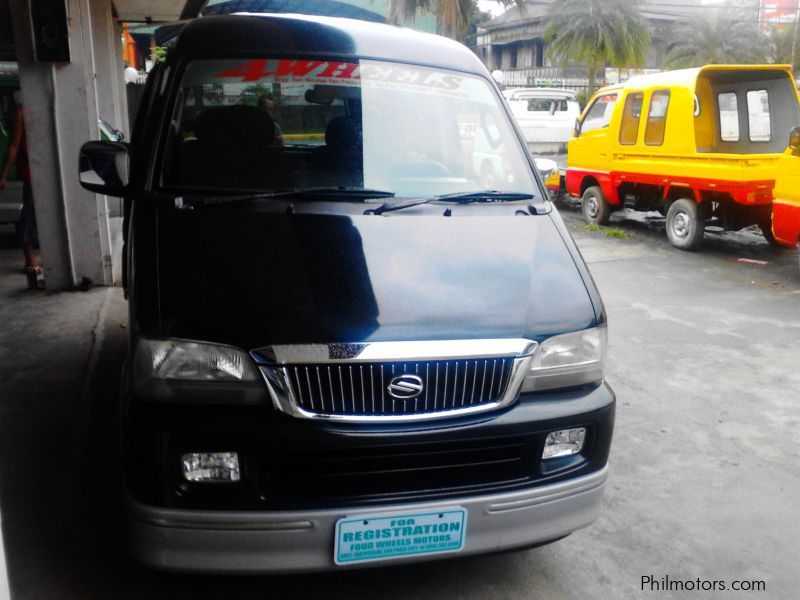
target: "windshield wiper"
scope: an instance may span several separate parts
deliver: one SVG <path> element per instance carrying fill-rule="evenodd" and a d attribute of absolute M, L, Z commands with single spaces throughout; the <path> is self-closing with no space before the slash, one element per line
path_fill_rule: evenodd
<path fill-rule="evenodd" d="M 370 214 L 374 214 L 379 215 L 385 212 L 400 210 L 407 208 L 439 201 L 444 202 L 451 202 L 463 204 L 478 202 L 495 202 L 529 200 L 535 197 L 529 193 L 507 191 L 491 190 L 481 190 L 483 191 L 461 192 L 432 196 L 432 197 L 412 199 L 406 202 L 394 204 L 384 202 L 380 207 L 366 211 Z"/>
<path fill-rule="evenodd" d="M 197 199 L 206 204 L 218 204 L 255 201 L 264 199 L 283 198 L 299 198 L 318 199 L 321 195 L 326 199 L 354 199 L 363 200 L 375 198 L 387 198 L 394 197 L 394 192 L 360 187 L 329 186 L 329 187 L 295 188 L 270 192 L 230 194 L 226 195 L 213 195 L 201 196 Z"/>

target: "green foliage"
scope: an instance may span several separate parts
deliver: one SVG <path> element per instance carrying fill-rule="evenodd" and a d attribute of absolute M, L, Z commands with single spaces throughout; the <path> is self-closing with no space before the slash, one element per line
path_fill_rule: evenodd
<path fill-rule="evenodd" d="M 437 19 L 437 30 L 439 34 L 455 39 L 463 41 L 468 32 L 471 16 L 479 12 L 477 5 L 477 0 L 387 0 L 387 23 L 398 24 L 412 22 L 418 12 L 435 14 Z M 524 0 L 498 0 L 507 6 L 515 4 L 519 6 L 524 10 Z"/>
<path fill-rule="evenodd" d="M 794 23 L 775 25 L 767 31 L 766 38 L 769 45 L 768 52 L 768 62 L 776 64 L 791 64 L 797 66 L 800 62 L 800 40 L 795 40 L 795 38 L 800 32 Z"/>
<path fill-rule="evenodd" d="M 155 62 L 164 62 L 166 59 L 168 51 L 168 48 L 164 46 L 153 46 L 151 52 L 151 59 Z"/>
<path fill-rule="evenodd" d="M 251 99 L 251 104 L 255 105 L 259 97 L 273 94 L 272 86 L 268 86 L 263 84 L 255 84 L 245 87 L 242 91 L 242 95 L 247 98 Z"/>
<path fill-rule="evenodd" d="M 758 23 L 739 11 L 734 10 L 711 18 L 695 17 L 681 21 L 674 26 L 664 61 L 664 68 L 682 68 L 697 67 L 707 64 L 756 64 L 766 62 L 769 51 L 769 41 L 758 31 Z"/>
<path fill-rule="evenodd" d="M 598 71 L 608 65 L 619 67 L 642 66 L 645 62 L 651 41 L 647 27 L 639 9 L 638 0 L 564 0 L 552 2 L 548 10 L 544 38 L 548 43 L 548 52 L 553 59 L 563 64 L 572 61 L 585 64 L 588 68 L 590 92 L 594 91 Z"/>
<path fill-rule="evenodd" d="M 608 237 L 623 239 L 628 237 L 628 234 L 624 231 L 620 229 L 612 227 L 605 227 L 595 223 L 585 225 L 584 230 L 590 233 L 604 233 Z"/>
<path fill-rule="evenodd" d="M 477 42 L 477 28 L 484 22 L 491 20 L 492 16 L 491 13 L 479 10 L 477 3 L 470 3 L 470 8 L 467 14 L 467 28 L 464 36 L 463 43 L 470 47 L 474 47 Z"/>
<path fill-rule="evenodd" d="M 622 230 L 615 228 L 609 227 L 605 229 L 605 234 L 607 237 L 620 238 L 627 238 L 628 234 Z"/>

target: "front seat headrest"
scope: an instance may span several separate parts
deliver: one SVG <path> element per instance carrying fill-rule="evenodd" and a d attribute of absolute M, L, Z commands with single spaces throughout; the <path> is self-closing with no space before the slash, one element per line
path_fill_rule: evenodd
<path fill-rule="evenodd" d="M 242 145 L 251 146 L 261 144 L 267 145 L 275 143 L 275 123 L 269 113 L 264 110 L 252 106 L 242 105 L 227 106 L 210 108 L 204 111 L 197 117 L 195 127 L 195 136 L 202 142 L 227 146 L 234 145 Z"/>
<path fill-rule="evenodd" d="M 325 141 L 327 146 L 332 149 L 347 152 L 359 151 L 362 146 L 362 132 L 360 126 L 348 116 L 338 116 L 331 120 L 326 127 L 325 136 Z"/>

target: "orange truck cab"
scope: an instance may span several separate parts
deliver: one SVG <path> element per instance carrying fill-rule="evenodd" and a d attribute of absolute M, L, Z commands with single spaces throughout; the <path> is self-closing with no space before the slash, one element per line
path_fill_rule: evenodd
<path fill-rule="evenodd" d="M 787 132 L 800 123 L 800 109 L 797 88 L 788 65 L 711 65 L 703 67 L 634 77 L 621 84 L 603 88 L 595 94 L 580 117 L 569 144 L 565 183 L 568 194 L 580 197 L 584 218 L 591 223 L 606 224 L 612 212 L 626 208 L 645 211 L 657 210 L 666 216 L 666 232 L 673 246 L 690 251 L 701 242 L 707 224 L 733 231 L 756 223 L 769 241 L 774 242 L 771 223 L 772 205 L 777 168 L 789 141 Z"/>
<path fill-rule="evenodd" d="M 789 139 L 789 147 L 778 163 L 773 205 L 773 232 L 776 242 L 786 246 L 795 246 L 800 240 L 800 127 L 795 127 L 791 132 Z"/>

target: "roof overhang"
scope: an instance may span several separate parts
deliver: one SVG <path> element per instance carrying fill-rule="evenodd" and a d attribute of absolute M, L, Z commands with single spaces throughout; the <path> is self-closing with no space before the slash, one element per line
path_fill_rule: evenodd
<path fill-rule="evenodd" d="M 196 17 L 205 4 L 207 0 L 113 0 L 117 16 L 120 21 L 137 22 L 167 22 Z"/>

